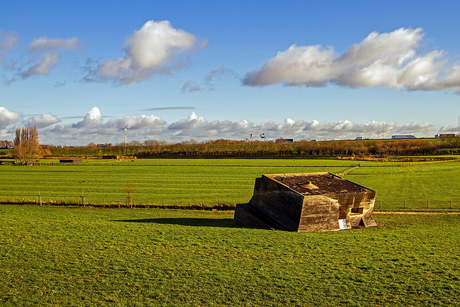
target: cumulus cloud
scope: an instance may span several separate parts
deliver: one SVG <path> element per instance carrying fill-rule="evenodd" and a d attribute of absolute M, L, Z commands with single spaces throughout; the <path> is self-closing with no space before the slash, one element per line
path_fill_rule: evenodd
<path fill-rule="evenodd" d="M 38 128 L 43 128 L 62 121 L 55 116 L 50 113 L 47 114 L 44 114 L 38 117 L 33 117 L 29 118 L 28 122 L 28 126 L 31 127 L 35 126 Z"/>
<path fill-rule="evenodd" d="M 95 143 L 122 142 L 124 138 L 123 128 L 128 127 L 127 135 L 138 138 L 155 138 L 164 134 L 166 122 L 158 116 L 150 115 L 132 115 L 114 119 L 104 122 L 102 114 L 98 107 L 92 107 L 83 120 L 75 123 L 49 126 L 39 129 L 40 139 L 52 143 L 65 143 L 69 141 L 77 142 L 80 144 L 87 144 L 91 142 Z"/>
<path fill-rule="evenodd" d="M 13 49 L 14 48 L 19 45 L 19 37 L 17 33 L 9 31 L 6 31 L 0 30 L 0 61 L 4 61 L 4 51 Z"/>
<path fill-rule="evenodd" d="M 425 133 L 427 132 L 429 128 L 434 127 L 430 124 L 425 122 L 426 123 L 417 123 L 414 122 L 407 124 L 397 128 L 396 131 L 398 133 L 403 133 L 401 134 L 410 133 Z"/>
<path fill-rule="evenodd" d="M 416 49 L 420 46 L 424 35 L 421 28 L 413 29 L 401 28 L 389 33 L 381 33 L 373 32 L 361 42 L 352 46 L 342 55 L 337 55 L 332 47 L 325 48 L 319 45 L 309 46 L 299 46 L 293 45 L 285 51 L 279 52 L 262 67 L 247 73 L 243 79 L 243 84 L 251 86 L 263 86 L 271 84 L 282 83 L 289 86 L 311 86 L 316 87 L 325 86 L 330 83 L 353 88 L 385 86 L 392 88 L 415 90 L 460 90 L 460 67 L 456 65 L 448 66 L 443 51 L 434 50 L 423 55 L 417 54 Z"/>
<path fill-rule="evenodd" d="M 403 126 L 399 126 L 394 122 L 373 121 L 360 124 L 346 120 L 337 122 L 320 122 L 316 120 L 309 122 L 288 118 L 281 123 L 272 122 L 265 122 L 257 125 L 246 120 L 242 120 L 238 122 L 226 121 L 213 121 L 209 122 L 202 117 L 192 113 L 187 120 L 180 120 L 168 126 L 167 131 L 174 134 L 165 136 L 165 139 L 175 139 L 182 140 L 191 139 L 202 140 L 223 138 L 236 139 L 241 139 L 250 138 L 251 134 L 259 134 L 264 133 L 268 139 L 286 138 L 303 139 L 316 139 L 320 140 L 335 139 L 353 139 L 359 136 L 370 138 L 390 138 L 390 135 L 411 133 L 420 136 L 425 136 L 429 135 L 432 125 L 425 123 L 411 123 Z"/>
<path fill-rule="evenodd" d="M 99 109 L 98 107 L 92 107 L 81 122 L 76 123 L 72 126 L 75 128 L 80 128 L 85 127 L 94 126 L 102 124 L 103 120 L 102 119 L 102 114 Z"/>
<path fill-rule="evenodd" d="M 188 116 L 187 120 L 183 119 L 181 120 L 171 124 L 168 128 L 170 130 L 184 130 L 197 128 L 207 123 L 207 122 L 204 118 L 204 117 L 196 115 L 196 113 L 192 111 L 192 114 Z"/>
<path fill-rule="evenodd" d="M 444 132 L 444 133 L 448 132 L 450 133 L 454 133 L 458 132 L 458 128 L 457 126 L 445 125 L 443 126 L 439 129 L 439 132 Z"/>
<path fill-rule="evenodd" d="M 154 127 L 162 126 L 166 123 L 161 118 L 153 115 L 148 116 L 146 115 L 135 115 L 131 116 L 127 116 L 119 119 L 111 119 L 103 126 L 107 127 L 121 129 L 128 126 L 128 129 L 133 129 L 137 130 L 149 128 Z"/>
<path fill-rule="evenodd" d="M 47 37 L 35 38 L 28 46 L 28 52 L 35 54 L 33 58 L 28 61 L 28 63 L 34 63 L 38 58 L 40 63 L 37 63 L 17 74 L 23 79 L 25 79 L 35 75 L 47 76 L 54 67 L 58 64 L 61 59 L 61 54 L 57 52 L 60 50 L 78 50 L 81 41 L 75 37 L 68 39 L 52 39 Z M 14 78 L 10 80 L 16 81 Z"/>
<path fill-rule="evenodd" d="M 20 114 L 16 112 L 10 111 L 4 107 L 0 107 L 0 127 L 1 129 L 5 128 L 11 124 L 12 124 L 18 121 L 21 117 L 21 115 Z"/>
<path fill-rule="evenodd" d="M 185 119 L 168 124 L 160 116 L 150 115 L 129 115 L 104 121 L 102 114 L 98 107 L 92 107 L 82 120 L 72 123 L 62 124 L 60 119 L 50 113 L 32 117 L 26 122 L 30 126 L 36 125 L 39 130 L 40 140 L 45 144 L 87 144 L 91 142 L 96 143 L 120 143 L 124 141 L 124 133 L 123 128 L 128 127 L 127 134 L 128 141 L 133 140 L 143 141 L 149 139 L 165 140 L 171 142 L 194 139 L 200 141 L 223 138 L 240 140 L 249 139 L 251 135 L 264 133 L 269 141 L 279 138 L 330 140 L 335 139 L 354 139 L 358 136 L 365 138 L 391 138 L 391 135 L 400 134 L 413 134 L 417 137 L 435 136 L 435 131 L 430 123 L 422 122 L 399 125 L 395 122 L 373 121 L 362 123 L 355 123 L 347 120 L 332 122 L 314 120 L 310 121 L 298 120 L 288 118 L 281 122 L 270 121 L 256 124 L 247 120 L 234 121 L 226 120 L 222 121 L 216 120 L 208 121 L 204 117 L 193 112 Z M 0 128 L 5 137 L 14 138 L 14 130 L 12 125 L 20 120 L 21 114 L 9 111 L 3 107 L 0 107 Z M 440 127 L 439 132 L 456 132 L 456 127 L 446 126 Z"/>
<path fill-rule="evenodd" d="M 125 56 L 117 59 L 107 61 L 98 67 L 97 73 L 97 77 L 103 80 L 107 80 L 124 84 L 128 84 L 136 82 L 140 82 L 150 77 L 154 74 L 166 75 L 179 70 L 188 64 L 190 60 L 186 56 L 187 52 L 193 50 L 196 46 L 197 39 L 194 35 L 183 30 L 173 28 L 170 22 L 166 20 L 157 22 L 150 20 L 145 23 L 140 29 L 135 31 L 132 36 L 125 40 Z"/>
<path fill-rule="evenodd" d="M 34 75 L 49 75 L 50 70 L 56 66 L 59 61 L 61 57 L 59 54 L 55 53 L 47 53 L 40 63 L 36 64 L 29 68 L 26 72 L 20 74 L 23 79 L 30 77 Z"/>
<path fill-rule="evenodd" d="M 59 49 L 64 50 L 77 50 L 80 44 L 80 40 L 75 37 L 67 39 L 53 39 L 46 37 L 39 38 L 35 38 L 28 46 L 28 52 L 41 52 L 47 50 L 55 50 Z"/>

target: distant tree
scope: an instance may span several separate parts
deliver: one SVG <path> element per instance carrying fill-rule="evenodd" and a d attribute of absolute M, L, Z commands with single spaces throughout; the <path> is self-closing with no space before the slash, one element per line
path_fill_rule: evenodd
<path fill-rule="evenodd" d="M 32 128 L 17 128 L 14 143 L 14 157 L 18 160 L 23 164 L 28 164 L 32 163 L 36 159 L 38 159 L 43 156 L 43 152 L 39 144 L 38 137 L 38 133 L 35 126 Z"/>
<path fill-rule="evenodd" d="M 136 140 L 131 141 L 129 144 L 126 145 L 133 147 L 139 147 L 144 145 L 140 142 Z"/>

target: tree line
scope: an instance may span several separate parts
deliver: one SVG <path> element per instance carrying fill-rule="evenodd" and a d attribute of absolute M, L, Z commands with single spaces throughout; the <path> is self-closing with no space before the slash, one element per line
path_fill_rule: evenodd
<path fill-rule="evenodd" d="M 406 155 L 410 156 L 417 155 L 429 155 L 447 153 L 460 153 L 460 138 L 453 138 L 444 140 L 422 139 L 388 140 L 353 140 L 331 141 L 320 141 L 302 140 L 294 142 L 277 142 L 221 139 L 202 142 L 191 140 L 178 143 L 171 143 L 155 140 L 149 140 L 142 142 L 134 141 L 129 143 L 112 145 L 108 144 L 103 147 L 92 144 L 80 147 L 43 146 L 43 151 L 46 156 L 64 156 L 101 157 L 105 155 L 133 156 L 144 157 L 181 156 L 268 156 L 272 155 L 279 156 L 368 156 L 382 157 Z"/>

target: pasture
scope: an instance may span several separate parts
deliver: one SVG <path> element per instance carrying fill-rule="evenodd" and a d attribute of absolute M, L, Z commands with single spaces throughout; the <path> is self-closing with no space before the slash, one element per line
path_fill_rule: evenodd
<path fill-rule="evenodd" d="M 1 165 L 2 183 L 0 187 L 0 203 L 35 203 L 39 197 L 46 203 L 107 204 L 126 204 L 127 190 L 132 191 L 131 195 L 135 205 L 203 205 L 211 207 L 221 204 L 246 203 L 252 195 L 255 179 L 265 173 L 285 173 L 326 171 L 337 174 L 349 170 L 344 177 L 377 191 L 376 210 L 460 210 L 460 183 L 457 179 L 460 175 L 459 159 L 435 163 L 371 162 L 323 159 L 165 159 L 113 160 L 85 160 L 79 165 L 63 165 L 55 164 L 32 166 Z"/>
<path fill-rule="evenodd" d="M 322 233 L 298 233 L 242 228 L 232 224 L 233 212 L 215 212 L 203 211 L 125 208 L 118 209 L 77 207 L 2 205 L 0 211 L 0 306 L 168 306 L 178 305 L 221 306 L 423 306 L 440 305 L 450 306 L 460 304 L 460 272 L 459 215 L 375 215 L 385 227 Z"/>

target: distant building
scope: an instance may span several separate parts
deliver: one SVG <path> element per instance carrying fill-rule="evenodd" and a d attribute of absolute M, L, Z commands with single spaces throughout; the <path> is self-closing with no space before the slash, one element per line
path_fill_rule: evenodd
<path fill-rule="evenodd" d="M 0 149 L 8 149 L 13 147 L 13 142 L 7 141 L 8 140 L 2 141 L 0 139 Z"/>
<path fill-rule="evenodd" d="M 415 139 L 417 138 L 413 135 L 394 135 L 393 134 L 392 139 Z"/>
<path fill-rule="evenodd" d="M 435 138 L 454 138 L 457 136 L 454 134 L 438 134 L 440 135 L 436 135 Z"/>
<path fill-rule="evenodd" d="M 293 141 L 293 139 L 289 139 L 279 138 L 275 140 L 275 143 L 292 143 Z"/>

